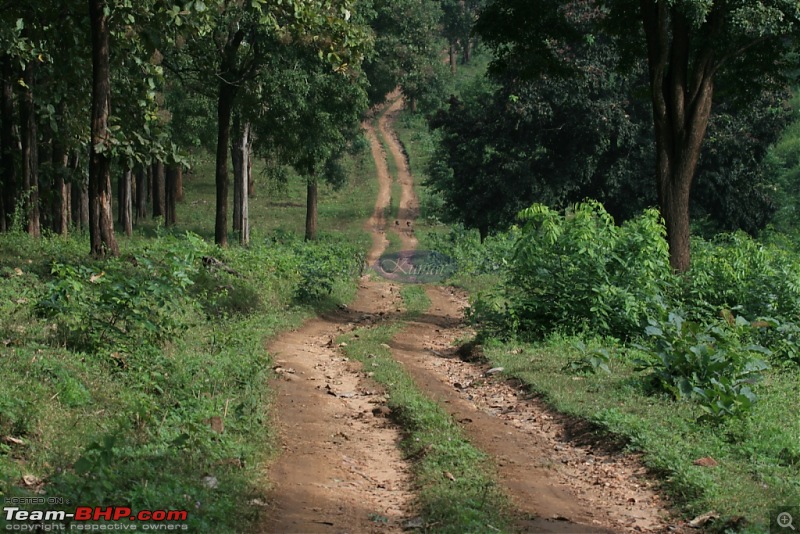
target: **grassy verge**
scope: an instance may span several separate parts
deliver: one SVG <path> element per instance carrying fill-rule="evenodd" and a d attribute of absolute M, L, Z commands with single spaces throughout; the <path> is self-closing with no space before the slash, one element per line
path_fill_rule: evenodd
<path fill-rule="evenodd" d="M 186 526 L 196 532 L 241 532 L 254 513 L 248 502 L 260 497 L 266 486 L 260 466 L 274 454 L 270 422 L 269 356 L 264 349 L 265 340 L 300 323 L 320 309 L 353 299 L 359 257 L 371 242 L 362 225 L 374 204 L 374 169 L 367 158 L 350 161 L 352 181 L 341 191 L 327 190 L 320 200 L 320 242 L 303 244 L 304 186 L 292 183 L 270 203 L 252 200 L 253 246 L 221 250 L 198 238 L 182 237 L 185 230 L 197 230 L 203 237 L 213 234 L 213 174 L 195 174 L 186 181 L 187 203 L 179 205 L 179 227 L 166 232 L 151 220 L 139 227 L 132 238 L 120 238 L 122 258 L 98 261 L 88 258 L 88 239 L 83 234 L 34 240 L 19 232 L 0 235 L 0 370 L 4 383 L 0 393 L 0 497 L 53 497 L 71 500 L 66 512 L 78 505 L 128 506 L 134 509 L 188 510 Z M 202 256 L 216 257 L 221 266 L 205 266 Z"/>
<path fill-rule="evenodd" d="M 387 389 L 389 405 L 406 434 L 402 444 L 407 457 L 414 460 L 414 477 L 418 492 L 419 507 L 426 522 L 428 531 L 457 533 L 497 531 L 506 527 L 507 518 L 503 515 L 508 506 L 488 469 L 485 455 L 468 442 L 460 428 L 438 404 L 425 396 L 416 386 L 413 380 L 393 358 L 387 344 L 404 325 L 400 322 L 357 330 L 341 338 L 347 342 L 345 350 L 348 356 L 363 362 L 374 374 L 373 378 Z M 421 286 L 406 286 L 402 292 L 409 317 L 424 311 L 430 304 Z"/>
<path fill-rule="evenodd" d="M 644 452 L 643 460 L 663 481 L 664 487 L 691 516 L 716 510 L 722 518 L 715 526 L 720 532 L 735 524 L 738 532 L 764 532 L 779 508 L 800 504 L 800 408 L 797 373 L 771 372 L 758 387 L 759 401 L 750 416 L 744 419 L 730 419 L 718 426 L 696 423 L 700 412 L 689 402 L 680 403 L 647 392 L 640 372 L 634 371 L 630 356 L 619 355 L 611 360 L 612 373 L 577 375 L 564 370 L 572 363 L 585 357 L 586 351 L 578 348 L 578 339 L 553 335 L 548 339 L 538 344 L 488 343 L 486 354 L 493 365 L 505 367 L 506 373 L 520 379 L 541 395 L 558 410 L 596 422 L 611 433 L 626 438 L 629 449 Z M 712 457 L 718 465 L 711 467 L 696 465 L 695 460 Z M 596 341 L 593 348 L 607 346 L 608 342 Z"/>

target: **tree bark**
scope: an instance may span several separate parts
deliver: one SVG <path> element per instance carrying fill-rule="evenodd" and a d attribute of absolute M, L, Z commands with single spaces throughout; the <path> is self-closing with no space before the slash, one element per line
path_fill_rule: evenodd
<path fill-rule="evenodd" d="M 76 150 L 72 156 L 70 165 L 71 175 L 70 199 L 71 205 L 71 219 L 74 226 L 84 231 L 88 230 L 88 190 L 86 176 L 85 174 L 79 174 L 80 164 L 80 153 Z"/>
<path fill-rule="evenodd" d="M 183 165 L 178 165 L 177 169 L 176 184 L 176 202 L 184 202 L 184 193 L 183 180 L 184 170 Z"/>
<path fill-rule="evenodd" d="M 166 166 L 165 195 L 165 226 L 175 226 L 177 219 L 176 212 L 176 208 L 178 192 L 177 188 L 178 182 L 178 175 L 180 172 L 180 164 L 172 163 Z"/>
<path fill-rule="evenodd" d="M 449 63 L 451 74 L 456 74 L 457 70 L 457 43 L 454 41 L 449 43 Z"/>
<path fill-rule="evenodd" d="M 244 194 L 242 187 L 242 178 L 244 170 L 244 154 L 241 149 L 243 132 L 242 132 L 240 116 L 237 112 L 232 119 L 231 136 L 231 159 L 233 175 L 233 222 L 232 226 L 234 233 L 241 232 L 241 214 L 242 198 Z"/>
<path fill-rule="evenodd" d="M 237 30 L 228 37 L 224 47 L 219 79 L 217 110 L 218 116 L 218 134 L 216 152 L 216 168 L 215 172 L 216 194 L 215 243 L 223 247 L 227 246 L 227 203 L 229 186 L 228 181 L 228 169 L 227 165 L 232 111 L 237 91 L 237 86 L 230 83 L 229 79 L 237 79 L 237 66 L 236 55 L 245 37 L 245 31 L 240 25 Z"/>
<path fill-rule="evenodd" d="M 166 178 L 165 173 L 165 166 L 163 161 L 157 161 L 152 164 L 152 210 L 153 218 L 165 216 L 165 182 Z"/>
<path fill-rule="evenodd" d="M 216 171 L 215 175 L 216 187 L 215 243 L 220 246 L 225 247 L 228 243 L 227 223 L 228 183 L 228 152 L 233 104 L 236 93 L 236 88 L 221 79 L 219 88 L 218 105 L 218 133 L 216 159 Z"/>
<path fill-rule="evenodd" d="M 239 234 L 240 243 L 246 246 L 249 242 L 249 209 L 248 202 L 251 177 L 251 126 L 249 122 L 241 123 L 238 115 L 234 118 L 233 133 L 231 140 L 231 156 L 234 174 L 233 230 Z"/>
<path fill-rule="evenodd" d="M 126 168 L 123 173 L 120 179 L 120 192 L 119 203 L 120 223 L 126 235 L 130 237 L 132 235 L 133 213 L 133 189 L 132 185 L 133 177 L 133 173 L 130 168 Z"/>
<path fill-rule="evenodd" d="M 54 183 L 54 189 L 55 197 L 53 219 L 53 230 L 57 233 L 65 237 L 68 235 L 70 203 L 69 200 L 69 185 L 66 179 L 68 168 L 68 156 L 66 147 L 60 139 L 58 135 L 54 135 L 53 141 L 52 160 L 52 164 L 55 178 Z M 59 109 L 63 112 L 63 106 L 59 105 Z"/>
<path fill-rule="evenodd" d="M 307 208 L 305 230 L 305 240 L 308 241 L 315 240 L 317 232 L 317 208 L 318 194 L 317 183 L 315 179 L 309 179 L 307 183 Z"/>
<path fill-rule="evenodd" d="M 689 201 L 691 188 L 711 112 L 713 96 L 714 52 L 710 44 L 702 48 L 692 57 L 689 46 L 692 36 L 691 26 L 684 16 L 664 3 L 641 0 L 641 14 L 646 36 L 656 147 L 656 180 L 660 211 L 666 225 L 671 267 L 677 272 L 688 272 L 691 263 Z M 721 19 L 712 12 L 700 30 L 710 36 L 719 31 Z"/>
<path fill-rule="evenodd" d="M 5 231 L 9 227 L 16 207 L 17 191 L 17 183 L 16 166 L 14 160 L 14 99 L 11 61 L 9 57 L 5 55 L 0 62 L 0 77 L 2 77 L 2 95 L 0 103 L 0 119 L 2 123 L 0 129 L 0 165 L 2 169 L 0 176 L 0 184 L 2 188 L 2 198 L 0 202 L 0 230 Z"/>
<path fill-rule="evenodd" d="M 138 224 L 147 217 L 147 171 L 144 166 L 138 166 L 136 172 L 136 223 Z"/>
<path fill-rule="evenodd" d="M 113 219 L 111 204 L 112 192 L 110 176 L 110 159 L 106 151 L 96 149 L 107 145 L 109 136 L 108 127 L 108 118 L 110 111 L 110 92 L 109 39 L 110 33 L 105 12 L 106 0 L 89 0 L 92 46 L 93 79 L 90 159 L 89 164 L 89 222 L 91 253 L 95 256 L 119 255 L 119 248 L 114 234 Z"/>
<path fill-rule="evenodd" d="M 31 60 L 26 66 L 23 73 L 23 79 L 27 87 L 23 91 L 20 112 L 22 151 L 22 173 L 23 191 L 25 203 L 26 224 L 27 232 L 34 237 L 39 237 L 41 232 L 39 210 L 38 164 L 36 119 L 33 92 L 35 63 Z"/>

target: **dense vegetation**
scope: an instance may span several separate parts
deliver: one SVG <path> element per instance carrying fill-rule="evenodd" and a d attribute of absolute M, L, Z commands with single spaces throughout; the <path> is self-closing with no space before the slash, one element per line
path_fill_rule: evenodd
<path fill-rule="evenodd" d="M 272 366 L 263 339 L 299 323 L 314 312 L 353 298 L 367 240 L 359 226 L 372 206 L 371 167 L 348 166 L 355 183 L 320 205 L 321 223 L 341 230 L 341 237 L 325 234 L 316 242 L 303 242 L 303 208 L 293 208 L 306 192 L 300 183 L 278 196 L 278 206 L 253 210 L 254 221 L 272 230 L 257 233 L 250 248 L 219 249 L 193 233 L 171 232 L 155 226 L 120 243 L 125 254 L 120 257 L 86 261 L 87 236 L 33 238 L 19 229 L 5 235 L 0 246 L 0 290 L 3 387 L 0 396 L 0 492 L 8 498 L 41 494 L 68 499 L 75 503 L 112 503 L 137 509 L 190 509 L 187 526 L 194 531 L 236 532 L 257 515 L 265 487 L 261 465 L 273 454 L 269 381 Z M 187 199 L 212 209 L 213 172 L 187 182 Z M 204 235 L 214 236 L 206 215 Z"/>
<path fill-rule="evenodd" d="M 347 0 L 126 2 L 107 0 L 0 3 L 0 372 L 0 495 L 52 495 L 87 504 L 113 503 L 137 508 L 190 508 L 189 525 L 199 531 L 237 531 L 242 510 L 254 518 L 264 489 L 257 466 L 271 454 L 265 338 L 353 295 L 367 241 L 361 227 L 375 201 L 360 128 L 369 108 L 398 87 L 410 109 L 399 129 L 414 172 L 430 186 L 420 192 L 423 216 L 433 231 L 417 229 L 422 245 L 459 260 L 454 281 L 473 292 L 469 313 L 488 358 L 562 410 L 592 421 L 636 450 L 687 513 L 719 512 L 718 530 L 763 531 L 772 510 L 800 500 L 800 233 L 797 222 L 800 176 L 800 126 L 794 97 L 799 17 L 796 4 L 779 0 L 644 2 L 635 9 L 618 0 Z M 350 356 L 379 356 L 392 403 L 404 403 L 402 424 L 428 439 L 440 439 L 445 458 L 430 454 L 424 462 L 452 462 L 461 486 L 443 486 L 422 462 L 417 470 L 424 513 L 459 530 L 492 523 L 502 502 L 476 453 L 441 410 L 418 392 L 381 346 L 397 329 L 392 325 L 348 337 Z M 228 247 L 228 230 L 246 247 Z"/>

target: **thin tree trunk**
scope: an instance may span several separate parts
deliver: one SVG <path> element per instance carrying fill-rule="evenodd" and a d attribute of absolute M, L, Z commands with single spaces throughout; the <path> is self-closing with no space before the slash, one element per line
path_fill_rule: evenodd
<path fill-rule="evenodd" d="M 126 235 L 130 237 L 132 234 L 133 212 L 133 192 L 132 188 L 133 174 L 131 168 L 126 168 L 120 180 L 121 185 L 120 190 L 121 194 L 119 203 L 120 223 Z"/>
<path fill-rule="evenodd" d="M 215 175 L 216 189 L 215 244 L 225 247 L 228 241 L 227 225 L 228 181 L 228 152 L 233 104 L 236 92 L 236 87 L 220 80 L 218 104 L 218 133 L 216 159 L 216 171 Z"/>
<path fill-rule="evenodd" d="M 80 151 L 76 150 L 73 155 L 71 168 L 72 180 L 70 197 L 72 205 L 72 220 L 74 225 L 84 231 L 88 230 L 89 226 L 89 215 L 88 176 L 84 173 L 79 173 L 80 167 Z"/>
<path fill-rule="evenodd" d="M 146 204 L 152 205 L 153 201 L 153 165 L 147 165 L 146 170 Z"/>
<path fill-rule="evenodd" d="M 20 111 L 22 150 L 22 170 L 23 192 L 25 196 L 25 210 L 27 222 L 27 232 L 37 238 L 41 232 L 39 216 L 38 158 L 37 149 L 37 136 L 35 110 L 33 92 L 35 63 L 30 61 L 24 70 L 23 79 L 27 87 L 23 90 L 23 94 Z"/>
<path fill-rule="evenodd" d="M 239 233 L 240 243 L 245 245 L 249 243 L 249 211 L 248 207 L 249 187 L 251 180 L 251 126 L 248 121 L 242 125 L 237 115 L 234 119 L 233 132 L 231 139 L 231 152 L 234 175 L 234 184 L 233 227 L 234 231 Z"/>
<path fill-rule="evenodd" d="M 307 208 L 305 230 L 305 241 L 316 240 L 317 226 L 317 204 L 318 196 L 317 183 L 315 179 L 309 179 L 307 183 Z"/>
<path fill-rule="evenodd" d="M 69 187 L 66 178 L 68 170 L 68 156 L 66 148 L 62 141 L 60 141 L 57 134 L 53 140 L 52 163 L 55 178 L 54 183 L 55 200 L 53 218 L 53 230 L 57 233 L 66 237 L 68 233 L 69 223 Z M 63 112 L 64 108 L 60 104 L 59 109 Z M 62 112 L 59 116 L 63 116 Z"/>
<path fill-rule="evenodd" d="M 176 184 L 176 202 L 184 202 L 184 193 L 183 180 L 184 170 L 183 165 L 178 165 L 177 169 Z"/>
<path fill-rule="evenodd" d="M 472 46 L 472 40 L 469 36 L 464 40 L 463 47 L 463 64 L 468 64 L 471 62 Z"/>
<path fill-rule="evenodd" d="M 242 199 L 245 194 L 244 189 L 242 188 L 244 168 L 244 153 L 242 150 L 242 138 L 243 134 L 239 112 L 233 118 L 230 137 L 231 147 L 231 159 L 233 174 L 233 224 L 232 226 L 234 233 L 240 233 L 242 229 L 241 222 L 241 213 Z"/>
<path fill-rule="evenodd" d="M 153 218 L 165 216 L 165 166 L 163 161 L 157 161 L 152 164 L 152 198 Z"/>
<path fill-rule="evenodd" d="M 14 102 L 12 72 L 11 59 L 6 55 L 0 62 L 0 75 L 2 79 L 2 98 L 0 102 L 0 121 L 2 121 L 0 132 L 0 167 L 2 167 L 2 174 L 0 174 L 0 183 L 2 190 L 2 197 L 0 201 L 0 230 L 5 231 L 9 226 L 16 207 L 17 191 L 17 185 L 16 166 L 14 162 Z"/>
<path fill-rule="evenodd" d="M 253 133 L 251 130 L 250 135 L 250 150 L 248 150 L 247 168 L 248 180 L 248 197 L 253 197 L 255 194 L 255 182 L 253 172 L 253 160 L 252 147 L 254 140 Z"/>
<path fill-rule="evenodd" d="M 180 172 L 180 165 L 176 163 L 172 163 L 166 166 L 165 185 L 165 226 L 174 226 L 177 220 L 176 213 L 178 176 Z"/>
<path fill-rule="evenodd" d="M 455 40 L 454 42 L 450 42 L 449 47 L 449 63 L 451 74 L 456 74 L 457 70 L 457 48 Z"/>
<path fill-rule="evenodd" d="M 147 172 L 144 166 L 138 166 L 136 172 L 136 223 L 138 224 L 147 217 Z"/>
<path fill-rule="evenodd" d="M 249 186 L 251 179 L 251 140 L 250 136 L 251 130 L 251 126 L 249 122 L 245 122 L 242 132 L 240 142 L 239 151 L 241 155 L 241 181 L 239 185 L 240 193 L 239 219 L 240 235 L 240 242 L 243 246 L 249 244 L 250 233 L 249 222 Z"/>
<path fill-rule="evenodd" d="M 109 39 L 110 33 L 105 10 L 107 6 L 105 0 L 89 0 L 90 20 L 92 41 L 93 87 L 92 95 L 91 152 L 89 167 L 89 223 L 91 252 L 94 256 L 119 255 L 119 248 L 114 234 L 113 219 L 111 204 L 112 192 L 110 176 L 110 160 L 107 153 L 96 150 L 95 147 L 105 145 L 108 141 L 108 118 L 110 111 L 110 92 Z"/>

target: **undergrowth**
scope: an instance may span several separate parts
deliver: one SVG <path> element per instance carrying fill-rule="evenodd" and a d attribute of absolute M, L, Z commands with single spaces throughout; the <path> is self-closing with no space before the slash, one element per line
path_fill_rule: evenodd
<path fill-rule="evenodd" d="M 271 453 L 269 417 L 269 358 L 263 347 L 264 338 L 300 322 L 315 311 L 351 299 L 363 259 L 362 250 L 343 239 L 306 243 L 290 234 L 277 233 L 249 248 L 218 249 L 192 234 L 174 235 L 164 233 L 159 238 L 131 241 L 119 259 L 87 260 L 83 240 L 54 237 L 36 240 L 21 234 L 6 235 L 0 243 L 0 370 L 5 385 L 0 390 L 0 494 L 4 497 L 55 496 L 81 506 L 127 506 L 135 510 L 149 509 L 188 510 L 187 527 L 196 532 L 236 532 L 257 514 L 248 503 L 261 493 L 261 465 Z"/>

